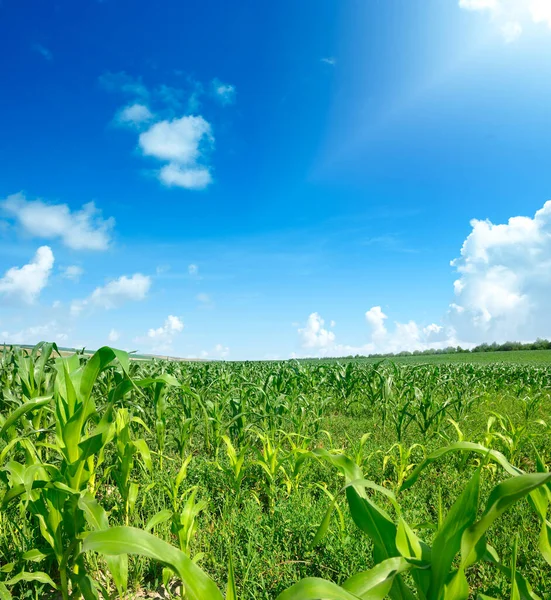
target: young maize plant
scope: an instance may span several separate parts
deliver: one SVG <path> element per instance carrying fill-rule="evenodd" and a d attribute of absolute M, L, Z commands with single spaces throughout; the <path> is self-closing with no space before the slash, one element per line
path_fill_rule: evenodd
<path fill-rule="evenodd" d="M 538 600 L 527 580 L 514 568 L 504 564 L 493 547 L 487 542 L 486 533 L 490 526 L 520 499 L 528 496 L 542 522 L 540 549 L 549 563 L 551 524 L 545 519 L 550 497 L 551 472 L 525 473 L 510 464 L 502 454 L 470 442 L 458 442 L 430 454 L 401 486 L 404 491 L 416 482 L 423 469 L 443 455 L 453 452 L 473 452 L 500 465 L 511 476 L 493 488 L 479 518 L 480 486 L 484 462 L 476 469 L 469 482 L 438 527 L 431 547 L 422 541 L 401 516 L 399 504 L 394 494 L 389 490 L 363 478 L 362 472 L 349 457 L 317 449 L 311 455 L 330 462 L 345 475 L 346 483 L 344 488 L 351 516 L 357 526 L 370 537 L 374 545 L 373 558 L 376 566 L 369 571 L 352 576 L 341 586 L 315 579 L 301 581 L 281 595 L 280 600 L 327 598 L 338 600 L 376 599 L 411 600 L 418 598 L 429 600 L 467 600 L 471 594 L 467 574 L 469 567 L 481 561 L 486 561 L 512 580 L 513 597 L 529 600 Z M 366 488 L 382 494 L 396 511 L 397 522 L 366 493 Z M 335 498 L 315 536 L 313 546 L 317 545 L 326 534 L 336 502 Z M 404 572 L 409 572 L 414 582 L 413 590 L 402 577 Z M 316 588 L 315 594 L 320 594 L 327 588 L 325 595 L 308 595 L 309 583 Z M 453 565 L 458 556 L 458 567 Z"/>
<path fill-rule="evenodd" d="M 98 597 L 94 583 L 87 573 L 82 548 L 83 538 L 87 530 L 104 529 L 108 526 L 107 515 L 89 490 L 88 485 L 94 477 L 97 464 L 95 458 L 114 435 L 114 407 L 133 386 L 126 374 L 128 369 L 128 355 L 108 348 L 102 348 L 82 366 L 78 355 L 68 358 L 58 358 L 55 362 L 56 375 L 52 397 L 28 399 L 6 419 L 0 430 L 0 437 L 7 435 L 8 443 L 2 454 L 3 461 L 7 458 L 6 447 L 11 453 L 21 448 L 24 452 L 24 463 L 9 459 L 4 467 L 6 490 L 1 505 L 4 511 L 11 503 L 19 503 L 21 511 L 28 511 L 38 522 L 41 535 L 49 547 L 45 557 L 55 559 L 60 583 L 54 583 L 42 573 L 24 571 L 2 584 L 9 587 L 20 581 L 39 577 L 59 590 L 63 600 L 68 600 L 70 593 L 80 592 L 85 599 Z M 25 426 L 18 431 L 20 421 L 35 411 L 48 408 L 51 413 L 51 426 L 55 434 L 51 441 L 37 441 L 26 435 Z M 122 371 L 117 387 L 112 388 L 100 415 L 91 392 L 98 376 L 116 359 Z M 108 558 L 107 563 L 119 592 L 123 593 L 126 587 L 126 557 Z M 44 462 L 39 452 L 40 447 L 48 450 L 48 462 Z"/>
<path fill-rule="evenodd" d="M 545 419 L 550 407 L 551 369 L 515 364 L 405 364 L 379 362 L 181 363 L 162 361 L 131 361 L 126 353 L 103 347 L 91 356 L 61 357 L 54 344 L 41 344 L 32 350 L 4 348 L 0 356 L 0 598 L 40 598 L 130 600 L 136 588 L 181 582 L 179 596 L 192 600 L 237 600 L 238 588 L 244 597 L 286 600 L 465 600 L 473 595 L 475 575 L 485 574 L 483 600 L 500 594 L 491 590 L 491 572 L 509 580 L 511 599 L 537 600 L 534 590 L 547 589 L 544 576 L 534 580 L 534 565 L 551 564 L 551 477 L 545 464 L 550 452 Z M 438 519 L 431 502 L 429 524 L 411 525 L 410 510 L 423 513 L 426 495 L 433 492 L 427 468 L 442 457 L 459 453 L 460 459 L 445 467 L 450 481 L 462 481 L 446 513 L 447 489 L 437 489 Z M 308 550 L 310 523 L 304 514 L 302 533 L 289 524 L 281 512 L 298 501 L 326 513 Z M 507 511 L 513 506 L 538 527 L 515 537 Z M 499 519 L 512 543 L 511 560 L 500 560 L 511 550 L 503 540 L 489 544 L 488 530 Z M 319 547 L 337 511 L 339 533 L 321 551 Z M 538 540 L 529 569 L 519 553 L 530 540 Z M 334 494 L 334 468 L 344 477 L 344 488 Z M 306 575 L 320 572 L 339 583 Z M 372 547 L 372 556 L 362 559 L 362 551 Z M 261 586 L 271 576 L 275 582 L 271 588 Z M 377 483 L 364 478 L 367 467 Z M 351 531 L 347 511 L 359 532 Z M 344 495 L 348 508 L 338 505 Z M 381 460 L 381 448 L 390 448 Z M 265 544 L 265 532 L 274 545 Z M 227 582 L 222 591 L 216 582 Z"/>

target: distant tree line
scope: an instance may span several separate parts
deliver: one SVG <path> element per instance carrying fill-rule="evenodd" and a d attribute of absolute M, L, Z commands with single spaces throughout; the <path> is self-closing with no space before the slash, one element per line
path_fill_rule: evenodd
<path fill-rule="evenodd" d="M 466 348 L 450 346 L 442 349 L 432 349 L 408 351 L 403 351 L 396 353 L 387 353 L 371 354 L 366 357 L 371 358 L 385 358 L 428 355 L 438 355 L 464 353 L 497 352 L 502 352 L 522 350 L 551 350 L 551 341 L 544 339 L 538 338 L 535 342 L 527 343 L 508 341 L 501 344 L 494 342 L 490 344 L 486 343 L 481 344 L 470 349 Z M 362 358 L 361 354 L 354 357 L 351 356 L 346 358 Z"/>

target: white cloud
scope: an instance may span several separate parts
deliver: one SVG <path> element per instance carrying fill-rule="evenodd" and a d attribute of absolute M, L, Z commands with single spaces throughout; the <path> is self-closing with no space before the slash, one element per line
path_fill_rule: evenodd
<path fill-rule="evenodd" d="M 335 66 L 337 62 L 335 57 L 323 57 L 320 61 L 324 63 L 333 66 Z"/>
<path fill-rule="evenodd" d="M 37 251 L 31 262 L 19 268 L 14 266 L 8 270 L 0 280 L 0 293 L 6 296 L 20 299 L 28 304 L 32 304 L 39 296 L 41 291 L 47 284 L 54 262 L 54 256 L 49 246 L 42 246 Z"/>
<path fill-rule="evenodd" d="M 109 342 L 115 342 L 119 340 L 120 336 L 119 332 L 115 329 L 111 329 L 108 335 L 108 338 Z"/>
<path fill-rule="evenodd" d="M 530 4 L 530 9 L 533 21 L 537 23 L 545 23 L 551 28 L 551 2 L 548 0 L 532 0 Z"/>
<path fill-rule="evenodd" d="M 173 161 L 182 164 L 195 163 L 200 156 L 200 145 L 202 141 L 212 141 L 211 125 L 200 116 L 185 116 L 178 119 L 161 121 L 156 123 L 147 131 L 140 135 L 139 143 L 144 155 L 153 156 L 161 160 Z"/>
<path fill-rule="evenodd" d="M 419 326 L 416 322 L 411 320 L 406 323 L 394 322 L 393 328 L 389 330 L 385 323 L 388 317 L 382 311 L 380 306 L 374 306 L 364 314 L 371 331 L 368 342 L 360 346 L 343 345 L 338 344 L 331 348 L 331 355 L 336 356 L 380 354 L 397 353 L 403 351 L 421 351 L 429 349 L 441 349 L 446 347 L 459 345 L 453 326 L 445 327 L 433 323 L 423 327 Z"/>
<path fill-rule="evenodd" d="M 483 342 L 532 341 L 539 337 L 551 338 L 551 314 L 548 308 L 551 295 L 551 200 L 531 217 L 521 216 L 511 217 L 507 223 L 495 224 L 488 220 L 472 219 L 472 230 L 462 245 L 460 257 L 450 263 L 459 273 L 453 286 L 455 295 L 444 324 L 432 323 L 423 327 L 412 321 L 405 323 L 395 322 L 392 328 L 387 327 L 387 316 L 379 306 L 372 307 L 365 315 L 370 331 L 369 341 L 362 346 L 334 345 L 330 347 L 330 355 L 369 354 L 444 348 L 450 346 L 470 347 Z M 321 327 L 314 316 L 312 331 Z"/>
<path fill-rule="evenodd" d="M 213 180 L 208 154 L 214 144 L 211 125 L 202 116 L 194 114 L 199 108 L 199 97 L 203 92 L 203 85 L 189 77 L 187 87 L 191 86 L 191 91 L 171 87 L 163 84 L 149 89 L 139 79 L 122 72 L 120 73 L 107 73 L 100 77 L 100 83 L 108 90 L 121 92 L 132 97 L 132 101 L 117 113 L 114 121 L 120 125 L 129 126 L 142 131 L 138 139 L 138 145 L 143 155 L 152 157 L 164 163 L 156 170 L 156 175 L 160 182 L 168 187 L 177 187 L 193 190 L 202 190 L 209 186 Z M 213 79 L 213 93 L 222 104 L 233 103 L 235 95 L 235 87 Z M 190 93 L 187 103 L 188 114 L 175 119 L 175 115 L 184 111 L 186 93 Z M 161 117 L 156 117 L 150 109 L 151 105 Z"/>
<path fill-rule="evenodd" d="M 72 212 L 66 204 L 48 204 L 39 199 L 35 200 L 27 200 L 23 193 L 18 193 L 9 196 L 4 200 L 0 202 L 0 206 L 6 214 L 15 220 L 25 233 L 34 237 L 48 239 L 54 239 L 59 238 L 68 247 L 78 250 L 104 250 L 109 247 L 111 232 L 114 226 L 114 218 L 103 219 L 100 212 L 93 202 L 85 204 L 80 210 Z"/>
<path fill-rule="evenodd" d="M 372 335 L 374 338 L 386 336 L 387 332 L 384 322 L 387 319 L 387 315 L 383 313 L 380 306 L 375 306 L 368 310 L 365 315 L 366 320 L 372 329 Z"/>
<path fill-rule="evenodd" d="M 336 322 L 333 320 L 331 320 L 330 323 L 330 327 L 333 328 L 336 326 Z"/>
<path fill-rule="evenodd" d="M 456 297 L 450 311 L 450 318 L 461 337 L 473 341 L 505 341 L 509 339 L 528 340 L 551 335 L 551 315 L 548 310 L 548 299 L 551 295 L 551 200 L 532 217 L 517 216 L 509 219 L 507 224 L 494 224 L 488 220 L 483 221 L 475 219 L 471 221 L 472 230 L 462 246 L 460 258 L 452 262 L 460 276 L 454 287 Z"/>
<path fill-rule="evenodd" d="M 159 170 L 159 178 L 165 185 L 183 187 L 189 189 L 202 189 L 208 186 L 212 180 L 209 167 L 199 164 L 199 160 L 204 158 L 205 150 L 211 147 L 214 141 L 210 124 L 200 116 L 185 116 L 178 119 L 160 121 L 154 124 L 139 136 L 139 145 L 144 155 L 153 157 L 169 163 Z"/>
<path fill-rule="evenodd" d="M 199 269 L 197 265 L 195 264 L 190 264 L 188 267 L 188 273 L 192 276 L 197 276 L 199 273 Z"/>
<path fill-rule="evenodd" d="M 459 0 L 459 7 L 471 11 L 481 11 L 489 14 L 492 20 L 499 26 L 505 42 L 510 43 L 515 41 L 520 37 L 524 30 L 523 23 L 540 23 L 547 24 L 551 29 L 551 2 L 548 0 Z"/>
<path fill-rule="evenodd" d="M 302 346 L 305 348 L 314 348 L 323 350 L 327 350 L 333 346 L 335 341 L 335 334 L 323 327 L 325 323 L 324 319 L 316 312 L 310 314 L 306 323 L 305 327 L 298 329 L 298 333 L 301 339 Z"/>
<path fill-rule="evenodd" d="M 198 190 L 206 188 L 212 181 L 212 177 L 208 168 L 203 167 L 191 168 L 182 166 L 175 163 L 170 163 L 159 170 L 159 177 L 160 181 L 169 187 L 175 186 L 189 189 Z"/>
<path fill-rule="evenodd" d="M 184 324 L 180 317 L 169 315 L 162 326 L 158 328 L 152 328 L 148 330 L 146 337 L 139 337 L 135 339 L 136 342 L 144 344 L 148 349 L 154 352 L 171 352 L 174 337 L 182 332 L 184 328 Z"/>
<path fill-rule="evenodd" d="M 214 348 L 208 351 L 206 350 L 201 351 L 200 356 L 205 359 L 209 358 L 214 359 L 223 359 L 228 357 L 230 353 L 229 347 L 223 345 L 219 343 L 220 344 L 216 344 Z"/>
<path fill-rule="evenodd" d="M 154 116 L 146 105 L 141 103 L 134 103 L 126 106 L 120 110 L 116 117 L 116 122 L 123 125 L 138 127 L 152 120 Z"/>
<path fill-rule="evenodd" d="M 71 265 L 62 270 L 61 275 L 64 278 L 77 282 L 79 281 L 84 272 L 83 268 L 77 265 Z"/>
<path fill-rule="evenodd" d="M 226 105 L 233 104 L 235 101 L 236 91 L 234 86 L 230 84 L 225 84 L 215 78 L 212 82 L 212 87 L 216 98 L 220 101 L 222 105 Z"/>
<path fill-rule="evenodd" d="M 0 343 L 15 344 L 35 344 L 41 341 L 54 341 L 58 343 L 66 342 L 69 337 L 66 332 L 60 331 L 57 321 L 52 321 L 43 325 L 35 325 L 16 332 L 0 331 Z"/>
<path fill-rule="evenodd" d="M 366 320 L 371 328 L 371 338 L 365 349 L 369 353 L 385 353 L 405 351 L 423 350 L 431 348 L 440 348 L 455 344 L 454 334 L 453 330 L 445 331 L 443 327 L 434 323 L 422 328 L 416 322 L 411 320 L 406 323 L 395 322 L 393 330 L 389 331 L 385 324 L 387 317 L 382 311 L 380 306 L 375 306 L 366 312 Z"/>
<path fill-rule="evenodd" d="M 117 308 L 128 301 L 141 301 L 146 297 L 151 285 L 151 280 L 149 276 L 145 276 L 139 273 L 137 273 L 130 277 L 122 276 L 115 280 L 111 281 L 104 286 L 97 287 L 88 298 L 81 300 L 76 300 L 71 303 L 71 314 L 78 315 L 87 307 L 91 308 L 96 307 L 106 309 L 112 309 Z"/>

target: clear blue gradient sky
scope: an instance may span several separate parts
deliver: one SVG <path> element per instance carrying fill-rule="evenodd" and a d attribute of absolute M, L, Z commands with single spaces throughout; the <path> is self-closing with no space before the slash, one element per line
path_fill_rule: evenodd
<path fill-rule="evenodd" d="M 231 359 L 329 355 L 422 348 L 551 335 L 546 299 L 551 291 L 551 193 L 551 3 L 534 0 L 286 0 L 276 3 L 205 0 L 195 3 L 131 0 L 28 2 L 5 0 L 0 5 L 1 98 L 0 102 L 0 341 L 20 343 L 54 340 L 62 345 L 96 347 L 106 344 L 143 351 Z"/>

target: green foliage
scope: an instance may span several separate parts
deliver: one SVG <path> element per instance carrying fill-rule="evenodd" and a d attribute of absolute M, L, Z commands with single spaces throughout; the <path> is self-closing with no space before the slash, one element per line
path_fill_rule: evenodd
<path fill-rule="evenodd" d="M 372 599 L 380 598 L 440 600 L 501 597 L 534 599 L 551 595 L 551 483 L 547 465 L 551 451 L 549 428 L 551 371 L 536 364 L 467 362 L 422 364 L 381 361 L 236 363 L 131 362 L 126 353 L 103 347 L 92 355 L 60 356 L 55 345 L 42 343 L 31 351 L 5 347 L 0 358 L 0 598 L 131 598 L 135 588 L 164 589 L 185 598 Z M 490 356 L 486 353 L 455 353 L 454 357 Z"/>

